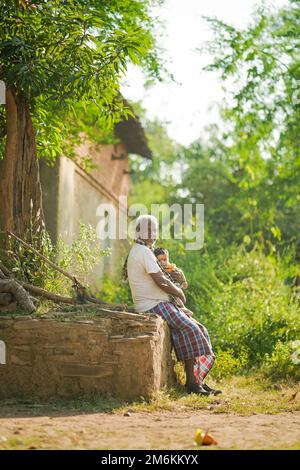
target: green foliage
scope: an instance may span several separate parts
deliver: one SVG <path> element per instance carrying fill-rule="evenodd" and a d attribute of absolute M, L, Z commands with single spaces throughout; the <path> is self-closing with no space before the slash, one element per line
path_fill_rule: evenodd
<path fill-rule="evenodd" d="M 0 29 L 1 33 L 0 56 L 0 80 L 4 80 L 7 85 L 13 87 L 28 98 L 36 127 L 39 155 L 46 156 L 51 162 L 56 156 L 61 154 L 62 144 L 65 139 L 65 128 L 63 120 L 59 118 L 62 112 L 69 111 L 76 102 L 93 103 L 97 107 L 100 121 L 109 127 L 124 114 L 124 107 L 118 92 L 120 79 L 124 74 L 129 63 L 141 66 L 149 77 L 161 78 L 162 67 L 156 51 L 156 46 L 153 34 L 153 20 L 148 12 L 156 0 L 114 0 L 102 2 L 94 0 L 53 0 L 47 1 L 38 0 L 21 4 L 13 1 L 0 2 Z"/>
<path fill-rule="evenodd" d="M 169 201 L 176 188 L 176 181 L 178 178 L 177 157 L 179 146 L 168 135 L 166 128 L 166 124 L 156 119 L 152 120 L 148 119 L 142 105 L 138 103 L 132 103 L 134 110 L 140 117 L 146 132 L 148 143 L 153 155 L 153 159 L 151 162 L 139 157 L 131 156 L 130 163 L 133 174 L 132 181 L 134 188 L 130 195 L 130 204 L 138 203 L 142 203 L 150 209 L 151 203 L 165 203 Z"/>
<path fill-rule="evenodd" d="M 247 234 L 252 238 L 263 240 L 273 245 L 298 242 L 300 167 L 299 137 L 300 131 L 300 58 L 299 54 L 300 36 L 300 0 L 290 0 L 287 6 L 278 11 L 271 10 L 265 6 L 258 9 L 253 19 L 253 24 L 243 30 L 239 30 L 216 19 L 208 19 L 215 33 L 214 41 L 209 44 L 208 49 L 213 56 L 213 62 L 205 69 L 219 71 L 228 88 L 222 112 L 225 131 L 221 138 L 225 162 L 231 183 L 238 192 L 232 195 L 238 198 L 236 206 L 240 211 L 243 228 L 247 222 Z"/>
<path fill-rule="evenodd" d="M 271 354 L 267 354 L 262 367 L 262 371 L 265 375 L 269 376 L 274 380 L 283 378 L 286 379 L 292 377 L 299 381 L 300 379 L 300 364 L 293 361 L 293 354 L 295 353 L 295 349 L 293 346 L 293 342 L 284 343 L 279 340 L 276 344 L 274 349 Z"/>
<path fill-rule="evenodd" d="M 244 347 L 237 356 L 232 348 L 222 350 L 219 346 L 216 350 L 216 361 L 212 370 L 212 376 L 217 380 L 224 378 L 233 376 L 238 374 L 244 372 L 245 368 L 248 364 L 249 351 Z"/>
<path fill-rule="evenodd" d="M 59 267 L 76 277 L 82 284 L 88 287 L 90 280 L 90 276 L 94 269 L 100 261 L 102 257 L 109 255 L 109 250 L 102 250 L 100 242 L 97 237 L 96 231 L 91 227 L 81 223 L 79 233 L 75 240 L 68 246 L 60 237 L 57 244 L 53 245 L 49 235 L 45 229 L 41 228 L 41 236 L 39 236 L 39 231 L 34 233 L 30 240 L 30 244 L 51 261 Z M 46 289 L 51 292 L 57 293 L 61 295 L 70 295 L 72 291 L 71 287 L 72 281 L 59 272 L 48 264 L 37 255 L 21 245 L 18 241 L 12 240 L 9 253 L 12 270 L 20 281 L 24 281 Z"/>
<path fill-rule="evenodd" d="M 100 297 L 105 301 L 111 303 L 125 303 L 128 305 L 132 305 L 132 299 L 130 290 L 128 282 L 116 281 L 115 277 L 114 280 L 108 276 L 105 276 L 102 281 L 101 286 Z"/>
<path fill-rule="evenodd" d="M 104 256 L 109 256 L 110 250 L 105 250 L 101 248 L 101 243 L 97 237 L 96 230 L 92 227 L 81 223 L 78 235 L 70 245 L 67 244 L 60 238 L 55 248 L 55 254 L 61 268 L 75 276 L 82 284 L 88 287 L 90 283 L 92 272 Z M 51 289 L 55 288 L 60 291 L 64 288 L 66 292 L 70 285 L 70 281 L 62 275 L 59 275 L 55 270 L 47 268 L 47 272 L 44 276 L 45 287 Z"/>
<path fill-rule="evenodd" d="M 202 252 L 185 251 L 177 240 L 170 244 L 170 259 L 183 269 L 186 274 L 189 287 L 186 293 L 188 306 L 194 313 L 194 317 L 206 325 L 210 333 L 214 347 L 222 352 L 220 369 L 222 372 L 223 364 L 222 354 L 232 356 L 232 364 L 242 359 L 242 365 L 246 366 L 245 357 L 247 357 L 247 367 L 260 366 L 268 355 L 272 355 L 279 341 L 285 344 L 297 339 L 300 333 L 299 306 L 299 294 L 291 285 L 293 280 L 291 276 L 293 272 L 289 264 L 290 258 L 284 258 L 267 256 L 258 248 L 248 251 L 242 246 L 231 246 L 223 249 L 209 250 Z"/>

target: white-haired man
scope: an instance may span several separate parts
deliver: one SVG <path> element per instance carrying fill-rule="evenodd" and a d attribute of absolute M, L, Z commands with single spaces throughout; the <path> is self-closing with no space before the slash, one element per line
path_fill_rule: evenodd
<path fill-rule="evenodd" d="M 155 217 L 148 215 L 144 215 L 137 218 L 135 242 L 130 251 L 126 262 L 124 274 L 128 279 L 136 311 L 156 313 L 162 317 L 170 326 L 174 347 L 178 360 L 183 361 L 185 365 L 187 391 L 204 395 L 220 393 L 220 391 L 211 389 L 203 380 L 213 365 L 214 361 L 214 355 L 206 328 L 193 320 L 178 308 L 175 304 L 170 301 L 170 296 L 179 297 L 184 304 L 186 300 L 183 291 L 170 280 L 161 269 L 152 250 L 157 237 L 158 223 Z M 197 364 L 200 380 L 195 377 L 195 364 Z"/>

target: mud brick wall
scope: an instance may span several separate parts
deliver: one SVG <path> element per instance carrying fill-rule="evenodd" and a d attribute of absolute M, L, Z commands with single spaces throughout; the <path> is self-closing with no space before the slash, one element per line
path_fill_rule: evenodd
<path fill-rule="evenodd" d="M 91 319 L 70 313 L 56 315 L 54 320 L 50 315 L 38 318 L 27 316 L 0 316 L 0 341 L 4 341 L 6 352 L 6 364 L 0 364 L 0 398 L 39 396 L 40 397 L 72 396 L 96 393 L 108 393 L 112 395 L 126 398 L 147 397 L 159 390 L 162 386 L 172 384 L 174 380 L 173 365 L 170 352 L 171 346 L 169 329 L 161 319 L 155 315 L 133 314 L 120 312 L 101 313 Z"/>

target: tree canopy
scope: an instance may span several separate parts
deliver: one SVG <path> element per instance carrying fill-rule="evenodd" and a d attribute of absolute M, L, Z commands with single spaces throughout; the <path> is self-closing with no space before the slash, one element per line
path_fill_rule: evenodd
<path fill-rule="evenodd" d="M 248 225 L 248 234 L 253 237 L 271 238 L 288 243 L 295 242 L 297 238 L 299 218 L 300 150 L 300 0 L 290 0 L 287 6 L 275 12 L 264 6 L 258 9 L 253 19 L 253 23 L 247 29 L 239 30 L 216 19 L 208 19 L 215 33 L 215 39 L 208 48 L 215 58 L 206 70 L 218 70 L 226 85 L 230 82 L 234 84 L 227 92 L 227 103 L 223 109 L 223 119 L 225 131 L 222 135 L 223 161 L 227 163 L 230 181 L 241 189 L 239 199 L 242 221 Z"/>
<path fill-rule="evenodd" d="M 214 32 L 214 38 L 206 47 L 212 56 L 211 63 L 205 69 L 209 71 L 217 71 L 224 82 L 224 101 L 220 110 L 220 123 L 207 129 L 208 141 L 199 140 L 186 147 L 173 145 L 173 151 L 153 151 L 157 156 L 154 167 L 147 169 L 147 178 L 151 178 L 152 184 L 147 180 L 143 181 L 144 168 L 135 175 L 137 194 L 141 194 L 143 183 L 147 188 L 154 184 L 160 185 L 159 199 L 171 202 L 197 202 L 205 204 L 206 243 L 246 243 L 251 247 L 258 241 L 269 251 L 296 245 L 299 252 L 299 234 L 300 212 L 299 205 L 300 161 L 300 0 L 291 0 L 287 6 L 275 11 L 264 6 L 257 10 L 249 27 L 240 30 L 215 18 L 207 19 Z M 165 173 L 169 178 L 160 178 Z M 150 132 L 155 128 L 148 125 Z M 162 133 L 156 131 L 157 138 Z"/>
<path fill-rule="evenodd" d="M 97 0 L 53 0 L 15 1 L 11 0 L 0 3 L 0 27 L 1 33 L 0 56 L 0 79 L 26 96 L 29 101 L 36 128 L 39 153 L 51 159 L 60 154 L 63 130 L 62 116 L 58 109 L 71 109 L 73 104 L 79 101 L 89 103 L 94 102 L 98 109 L 99 118 L 104 126 L 111 125 L 114 120 L 118 120 L 124 111 L 123 103 L 118 98 L 119 83 L 129 63 L 140 65 L 148 75 L 159 78 L 162 70 L 152 30 L 154 21 L 149 14 L 149 8 L 157 0 L 108 0 L 104 2 Z M 2 109 L 2 131 L 4 117 Z"/>

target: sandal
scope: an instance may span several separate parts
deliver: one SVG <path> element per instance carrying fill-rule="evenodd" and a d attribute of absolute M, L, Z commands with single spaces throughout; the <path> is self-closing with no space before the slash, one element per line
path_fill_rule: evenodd
<path fill-rule="evenodd" d="M 186 388 L 188 393 L 194 393 L 205 396 L 209 396 L 210 394 L 209 392 L 205 390 L 202 386 L 196 383 L 195 384 L 187 385 Z"/>
<path fill-rule="evenodd" d="M 208 386 L 207 384 L 203 383 L 202 386 L 203 389 L 211 394 L 216 395 L 222 394 L 222 391 L 217 389 L 214 389 Z"/>

